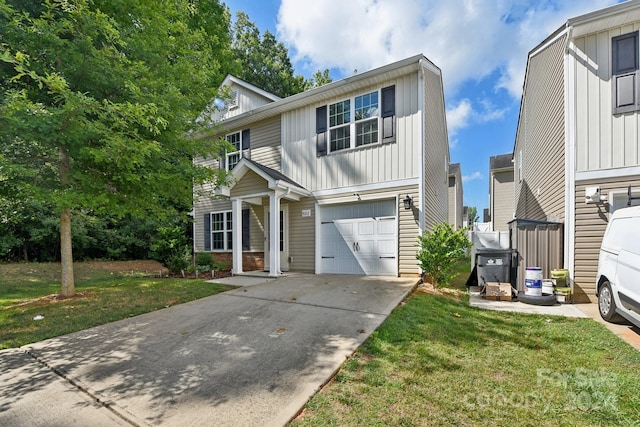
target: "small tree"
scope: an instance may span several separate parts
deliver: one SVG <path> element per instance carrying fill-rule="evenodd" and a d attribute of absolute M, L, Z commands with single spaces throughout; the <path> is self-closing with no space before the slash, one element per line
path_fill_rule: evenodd
<path fill-rule="evenodd" d="M 466 250 L 471 246 L 471 242 L 467 239 L 467 228 L 455 230 L 447 223 L 440 223 L 435 225 L 431 231 L 424 231 L 423 235 L 418 237 L 418 243 L 420 247 L 416 255 L 419 262 L 420 267 L 424 273 L 430 276 L 434 282 L 434 286 L 447 286 L 456 275 L 452 273 L 455 262 L 464 256 Z"/>

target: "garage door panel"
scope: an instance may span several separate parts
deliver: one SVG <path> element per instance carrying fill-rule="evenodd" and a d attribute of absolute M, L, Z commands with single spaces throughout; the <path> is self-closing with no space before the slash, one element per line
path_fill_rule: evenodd
<path fill-rule="evenodd" d="M 366 202 L 356 205 L 323 207 L 320 213 L 321 222 L 321 262 L 320 271 L 326 273 L 350 274 L 387 275 L 397 275 L 397 244 L 398 240 L 397 223 L 396 210 L 395 200 L 383 202 Z"/>

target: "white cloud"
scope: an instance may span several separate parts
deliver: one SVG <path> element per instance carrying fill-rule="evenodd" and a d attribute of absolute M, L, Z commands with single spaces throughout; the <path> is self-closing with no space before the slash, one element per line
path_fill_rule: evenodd
<path fill-rule="evenodd" d="M 484 99 L 478 101 L 479 106 L 476 108 L 468 98 L 464 98 L 457 103 L 459 104 L 447 109 L 447 121 L 449 137 L 454 137 L 458 131 L 467 127 L 473 124 L 484 123 L 502 119 L 509 109 L 500 109 L 496 108 L 490 100 Z M 455 148 L 455 144 L 451 144 L 451 148 Z"/>
<path fill-rule="evenodd" d="M 446 114 L 447 116 L 447 120 L 448 132 L 450 137 L 454 136 L 460 128 L 461 129 L 467 127 L 470 119 L 472 115 L 472 109 L 471 102 L 467 99 L 463 99 L 455 106 L 447 110 Z"/>
<path fill-rule="evenodd" d="M 278 37 L 290 47 L 294 60 L 304 62 L 310 70 L 338 67 L 347 76 L 355 70 L 365 71 L 422 52 L 443 70 L 445 86 L 448 96 L 455 95 L 463 82 L 482 79 L 497 72 L 496 90 L 504 89 L 516 98 L 520 96 L 528 52 L 569 18 L 613 4 L 616 0 L 557 0 L 553 1 L 509 0 L 482 1 L 476 0 L 316 0 L 312 1 L 282 0 L 279 11 L 277 27 Z"/>
<path fill-rule="evenodd" d="M 462 177 L 463 183 L 467 183 L 471 181 L 483 179 L 483 174 L 480 172 L 475 172 L 470 175 L 465 175 Z"/>

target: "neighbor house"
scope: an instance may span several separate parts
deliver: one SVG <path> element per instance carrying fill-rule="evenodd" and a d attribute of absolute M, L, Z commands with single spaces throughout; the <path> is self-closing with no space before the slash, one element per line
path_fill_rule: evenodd
<path fill-rule="evenodd" d="M 514 219 L 514 169 L 512 160 L 513 156 L 509 153 L 490 157 L 490 164 L 489 171 L 490 175 L 489 186 L 489 216 L 492 226 L 492 231 L 509 232 L 509 222 Z"/>
<path fill-rule="evenodd" d="M 515 214 L 518 219 L 545 221 L 564 225 L 562 264 L 551 268 L 566 267 L 573 281 L 574 295 L 580 300 L 595 300 L 594 292 L 599 248 L 609 216 L 614 210 L 627 205 L 629 187 L 633 196 L 640 195 L 640 140 L 639 57 L 640 1 L 633 0 L 570 19 L 529 53 L 514 151 L 515 169 Z"/>
<path fill-rule="evenodd" d="M 278 98 L 234 77 L 225 80 L 231 100 L 222 113 L 220 124 L 224 130 L 200 136 L 207 139 L 225 138 L 236 148 L 217 158 L 194 160 L 214 168 L 227 168 L 232 174 L 231 184 L 218 190 L 202 186 L 194 189 L 194 252 L 211 252 L 218 261 L 231 263 L 235 274 L 262 269 L 275 277 L 283 271 L 379 275 L 416 275 L 420 273 L 415 256 L 418 235 L 436 223 L 447 221 L 449 164 L 449 154 L 441 70 L 422 54 L 282 99 Z"/>
<path fill-rule="evenodd" d="M 454 163 L 449 165 L 448 192 L 448 214 L 449 224 L 455 229 L 465 227 L 463 217 L 464 213 L 463 206 L 463 188 L 460 163 Z"/>

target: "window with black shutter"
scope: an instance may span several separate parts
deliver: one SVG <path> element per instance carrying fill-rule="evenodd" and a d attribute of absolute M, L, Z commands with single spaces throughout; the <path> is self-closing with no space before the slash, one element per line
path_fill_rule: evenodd
<path fill-rule="evenodd" d="M 618 114 L 635 111 L 639 109 L 638 95 L 638 80 L 639 60 L 638 31 L 615 37 L 612 40 L 612 76 L 613 110 L 614 114 Z"/>

